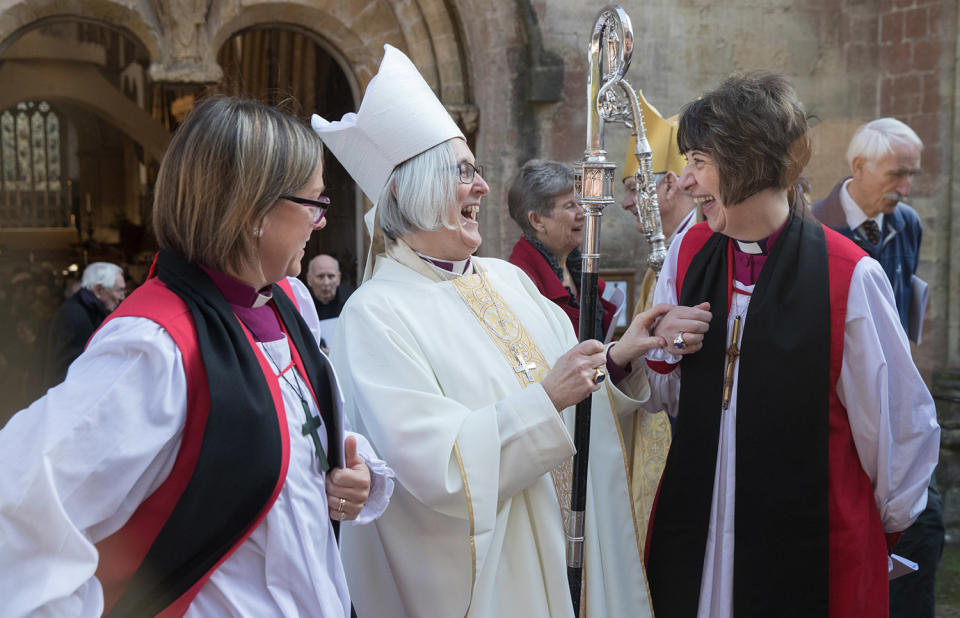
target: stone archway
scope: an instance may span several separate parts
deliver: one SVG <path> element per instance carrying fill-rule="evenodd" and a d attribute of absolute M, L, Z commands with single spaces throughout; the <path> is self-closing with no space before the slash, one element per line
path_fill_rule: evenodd
<path fill-rule="evenodd" d="M 274 23 L 298 24 L 317 34 L 320 42 L 340 64 L 355 90 L 355 97 L 360 94 L 375 74 L 383 54 L 382 45 L 388 43 L 404 51 L 418 67 L 425 78 L 469 136 L 475 133 L 477 125 L 477 111 L 473 101 L 470 74 L 465 45 L 452 4 L 438 0 L 419 0 L 412 2 L 398 2 L 394 0 L 371 0 L 367 2 L 338 2 L 334 0 L 325 0 L 308 4 L 295 2 L 259 3 L 241 6 L 226 3 L 211 13 L 208 25 L 212 47 L 219 49 L 225 41 L 236 33 L 257 24 Z"/>
<path fill-rule="evenodd" d="M 62 20 L 66 18 L 99 22 L 124 31 L 143 45 L 152 61 L 156 62 L 161 56 L 161 41 L 156 28 L 151 23 L 151 19 L 143 15 L 129 3 L 111 0 L 21 0 L 0 11 L 0 55 L 24 33 L 42 25 L 49 20 Z"/>

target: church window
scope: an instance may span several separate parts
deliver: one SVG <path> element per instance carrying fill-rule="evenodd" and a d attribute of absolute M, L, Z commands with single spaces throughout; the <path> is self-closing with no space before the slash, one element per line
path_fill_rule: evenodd
<path fill-rule="evenodd" d="M 62 148 L 59 116 L 46 101 L 19 102 L 15 107 L 0 112 L 0 228 L 70 227 L 71 223 L 71 208 L 69 196 L 64 194 L 64 181 L 62 177 Z"/>

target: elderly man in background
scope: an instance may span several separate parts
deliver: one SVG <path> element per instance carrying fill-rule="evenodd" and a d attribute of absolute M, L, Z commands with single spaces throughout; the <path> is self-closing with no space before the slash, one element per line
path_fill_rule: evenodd
<path fill-rule="evenodd" d="M 344 304 L 353 290 L 346 285 L 341 285 L 341 274 L 339 262 L 333 256 L 321 254 L 316 256 L 310 261 L 307 276 L 307 283 L 309 287 L 320 319 L 324 320 L 339 317 Z"/>
<path fill-rule="evenodd" d="M 812 210 L 818 220 L 851 239 L 881 264 L 892 285 L 900 322 L 911 339 L 919 343 L 924 299 L 919 297 L 926 285 L 916 277 L 922 232 L 921 223 L 916 211 L 902 201 L 911 194 L 913 178 L 919 173 L 923 143 L 909 126 L 893 118 L 881 118 L 867 123 L 859 128 L 850 142 L 846 155 L 853 174 L 838 182 L 828 196 L 813 205 Z M 936 569 L 944 546 L 944 529 L 941 497 L 932 478 L 926 508 L 912 526 L 906 530 L 892 552 L 906 557 L 918 563 L 918 572 L 895 579 L 890 583 L 890 616 L 895 617 L 934 617 Z"/>
<path fill-rule="evenodd" d="M 322 337 L 320 343 L 323 352 L 329 354 L 329 340 L 335 328 L 336 322 L 348 298 L 353 291 L 349 286 L 341 284 L 341 274 L 339 262 L 330 255 L 319 254 L 310 261 L 306 278 L 319 317 Z"/>
<path fill-rule="evenodd" d="M 125 297 L 126 287 L 122 269 L 115 264 L 106 262 L 94 262 L 87 266 L 83 273 L 80 289 L 63 303 L 52 319 L 47 334 L 47 346 L 44 367 L 43 391 L 58 384 L 65 378 L 69 366 L 82 352 L 89 338 L 105 319 L 120 303 Z"/>

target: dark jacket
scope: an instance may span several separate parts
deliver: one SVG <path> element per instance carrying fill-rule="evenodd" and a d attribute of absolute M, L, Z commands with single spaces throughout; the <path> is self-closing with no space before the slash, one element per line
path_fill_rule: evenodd
<path fill-rule="evenodd" d="M 47 332 L 47 342 L 44 366 L 43 391 L 59 384 L 65 377 L 69 366 L 83 351 L 87 342 L 109 313 L 105 306 L 88 289 L 82 288 L 63 303 L 50 322 Z"/>
<path fill-rule="evenodd" d="M 852 240 L 869 254 L 880 262 L 891 283 L 898 312 L 904 329 L 908 329 L 908 314 L 911 298 L 911 278 L 917 271 L 922 233 L 922 227 L 919 217 L 913 208 L 902 202 L 898 203 L 893 213 L 884 215 L 879 246 L 872 245 L 859 230 L 852 230 L 848 227 L 840 199 L 840 190 L 847 178 L 840 180 L 827 197 L 813 204 L 812 209 L 814 215 L 820 222 Z"/>

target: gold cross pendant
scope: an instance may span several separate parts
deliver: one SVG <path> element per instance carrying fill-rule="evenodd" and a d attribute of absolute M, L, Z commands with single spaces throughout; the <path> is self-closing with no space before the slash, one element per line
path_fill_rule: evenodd
<path fill-rule="evenodd" d="M 738 345 L 741 316 L 737 316 L 734 322 L 732 339 L 726 353 L 727 359 L 723 385 L 723 410 L 728 409 L 732 393 L 735 363 L 740 353 Z"/>

